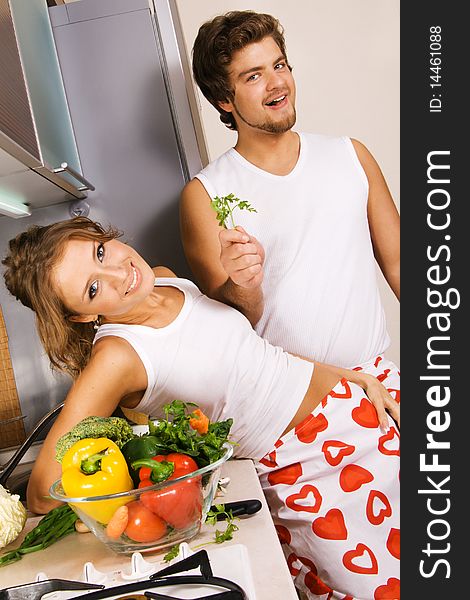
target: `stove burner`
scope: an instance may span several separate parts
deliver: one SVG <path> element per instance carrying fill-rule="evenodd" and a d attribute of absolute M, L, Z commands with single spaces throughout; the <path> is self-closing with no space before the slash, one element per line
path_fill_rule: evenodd
<path fill-rule="evenodd" d="M 200 551 L 161 570 L 151 575 L 149 579 L 93 592 L 86 594 L 86 600 L 99 600 L 105 598 L 117 598 L 121 600 L 141 600 L 150 598 L 154 600 L 181 600 L 176 597 L 151 591 L 148 589 L 167 586 L 196 585 L 212 586 L 216 588 L 221 588 L 225 591 L 211 595 L 201 596 L 193 600 L 247 600 L 247 596 L 243 589 L 236 583 L 227 579 L 214 576 L 211 567 L 209 557 L 205 549 Z M 196 568 L 200 570 L 201 575 L 176 575 Z M 133 593 L 145 589 L 144 596 Z M 69 600 L 83 600 L 83 597 L 75 597 Z"/>

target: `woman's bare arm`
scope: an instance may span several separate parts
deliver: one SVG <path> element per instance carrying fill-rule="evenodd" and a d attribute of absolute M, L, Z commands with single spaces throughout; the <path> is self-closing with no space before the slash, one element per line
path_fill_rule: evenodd
<path fill-rule="evenodd" d="M 50 485 L 61 476 L 61 466 L 55 459 L 55 447 L 58 439 L 84 418 L 92 415 L 105 417 L 112 415 L 123 397 L 131 393 L 147 388 L 147 378 L 144 366 L 136 353 L 125 340 L 114 337 L 108 337 L 96 343 L 90 362 L 75 382 L 67 396 L 64 406 L 45 439 L 30 476 L 27 492 L 27 506 L 32 513 L 44 514 L 59 503 L 48 498 Z"/>

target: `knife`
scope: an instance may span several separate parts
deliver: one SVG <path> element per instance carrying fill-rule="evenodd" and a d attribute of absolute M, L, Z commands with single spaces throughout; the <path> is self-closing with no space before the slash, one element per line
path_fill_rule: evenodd
<path fill-rule="evenodd" d="M 222 503 L 225 511 L 231 511 L 233 516 L 250 515 L 254 514 L 261 509 L 262 505 L 261 501 L 257 499 L 250 499 L 246 500 L 224 503 Z M 225 520 L 228 517 L 223 513 L 217 514 L 217 521 Z M 212 505 L 210 511 L 217 511 L 216 505 Z"/>

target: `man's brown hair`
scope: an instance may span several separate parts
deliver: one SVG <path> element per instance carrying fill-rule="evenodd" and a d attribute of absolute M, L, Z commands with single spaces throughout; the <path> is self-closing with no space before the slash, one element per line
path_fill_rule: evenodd
<path fill-rule="evenodd" d="M 233 100 L 235 94 L 230 85 L 228 69 L 235 52 L 252 43 L 258 42 L 269 36 L 275 41 L 286 60 L 287 58 L 283 28 L 278 20 L 269 14 L 257 13 L 253 11 L 231 11 L 204 23 L 200 28 L 193 47 L 193 58 L 192 62 L 194 78 L 204 96 L 219 111 L 221 121 L 229 128 L 233 130 L 237 129 L 235 120 L 231 112 L 227 112 L 220 108 L 219 103 Z"/>

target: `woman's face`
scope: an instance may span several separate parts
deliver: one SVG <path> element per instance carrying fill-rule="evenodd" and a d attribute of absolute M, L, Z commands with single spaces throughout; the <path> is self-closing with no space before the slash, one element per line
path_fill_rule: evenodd
<path fill-rule="evenodd" d="M 76 238 L 66 242 L 63 256 L 54 268 L 52 277 L 53 285 L 57 286 L 56 292 L 70 311 L 86 318 L 82 320 L 93 320 L 99 315 L 106 317 L 116 317 L 126 314 L 145 300 L 154 288 L 154 275 L 151 268 L 136 251 L 129 246 L 117 240 L 102 243 L 96 240 Z"/>

